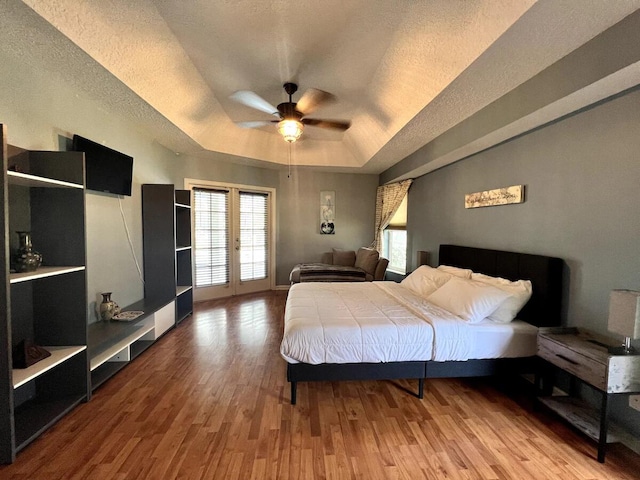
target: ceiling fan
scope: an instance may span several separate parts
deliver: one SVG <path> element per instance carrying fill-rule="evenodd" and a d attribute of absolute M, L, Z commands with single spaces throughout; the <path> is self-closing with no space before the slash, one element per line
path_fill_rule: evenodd
<path fill-rule="evenodd" d="M 297 103 L 292 101 L 292 96 L 298 89 L 298 84 L 288 82 L 283 85 L 284 90 L 289 96 L 289 101 L 281 103 L 275 107 L 254 92 L 250 91 L 239 91 L 232 94 L 230 98 L 249 107 L 265 112 L 276 117 L 279 120 L 262 121 L 236 122 L 242 128 L 255 128 L 267 125 L 271 123 L 277 123 L 277 129 L 286 141 L 291 143 L 296 141 L 301 135 L 305 125 L 344 131 L 350 127 L 350 122 L 346 121 L 313 119 L 305 117 L 323 105 L 335 101 L 335 95 L 321 90 L 312 88 L 305 91 L 305 92 Z"/>

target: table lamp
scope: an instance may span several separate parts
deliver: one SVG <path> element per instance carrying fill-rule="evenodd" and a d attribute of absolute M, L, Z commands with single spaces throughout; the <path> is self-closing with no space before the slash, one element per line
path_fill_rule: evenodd
<path fill-rule="evenodd" d="M 608 324 L 608 331 L 625 336 L 624 346 L 620 347 L 613 347 L 609 349 L 611 354 L 631 354 L 636 352 L 630 344 L 631 339 L 635 339 L 640 337 L 640 292 L 628 290 L 612 290 L 610 296 Z"/>
<path fill-rule="evenodd" d="M 430 252 L 426 251 L 417 251 L 417 267 L 419 267 L 423 265 L 429 265 L 430 257 Z"/>

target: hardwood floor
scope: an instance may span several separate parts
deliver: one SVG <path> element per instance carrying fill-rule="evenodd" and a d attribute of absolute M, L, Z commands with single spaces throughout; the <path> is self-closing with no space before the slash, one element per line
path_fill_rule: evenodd
<path fill-rule="evenodd" d="M 486 379 L 427 380 L 423 401 L 407 393 L 404 389 L 416 390 L 415 382 L 384 382 L 299 383 L 297 406 L 290 406 L 285 363 L 278 354 L 286 292 L 271 292 L 196 305 L 196 313 L 96 391 L 91 401 L 81 405 L 19 454 L 15 464 L 0 467 L 0 479 L 312 479 L 316 478 L 347 479 L 636 479 L 640 478 L 640 458 L 621 445 L 611 446 L 605 465 L 595 461 L 596 445 L 546 411 L 535 412 L 528 397 Z"/>

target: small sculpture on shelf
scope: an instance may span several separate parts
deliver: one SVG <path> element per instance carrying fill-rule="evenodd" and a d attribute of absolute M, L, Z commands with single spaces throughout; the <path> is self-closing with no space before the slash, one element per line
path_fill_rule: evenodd
<path fill-rule="evenodd" d="M 115 301 L 111 299 L 112 292 L 105 292 L 101 293 L 102 297 L 102 301 L 100 304 L 99 309 L 100 319 L 103 321 L 109 321 L 116 315 L 120 312 L 120 308 Z"/>
<path fill-rule="evenodd" d="M 50 352 L 44 348 L 35 344 L 29 338 L 21 341 L 13 347 L 13 353 L 12 358 L 13 364 L 13 368 L 20 369 L 25 369 L 42 360 L 52 355 Z"/>
<path fill-rule="evenodd" d="M 19 246 L 14 255 L 13 260 L 15 270 L 19 273 L 26 272 L 33 272 L 42 264 L 42 255 L 39 253 L 33 250 L 31 239 L 31 232 L 27 231 L 18 231 L 17 233 L 19 237 Z"/>

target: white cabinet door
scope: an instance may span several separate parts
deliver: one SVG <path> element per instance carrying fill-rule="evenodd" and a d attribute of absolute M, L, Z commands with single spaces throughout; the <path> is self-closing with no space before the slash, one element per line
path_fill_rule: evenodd
<path fill-rule="evenodd" d="M 159 338 L 162 334 L 175 325 L 175 301 L 173 301 L 168 304 L 159 310 L 154 314 L 155 328 L 155 339 Z"/>

